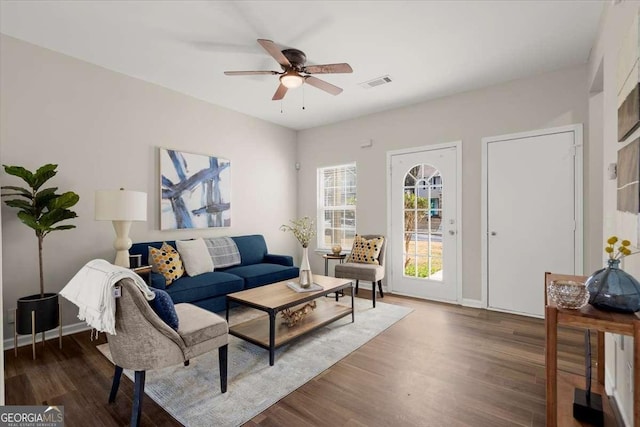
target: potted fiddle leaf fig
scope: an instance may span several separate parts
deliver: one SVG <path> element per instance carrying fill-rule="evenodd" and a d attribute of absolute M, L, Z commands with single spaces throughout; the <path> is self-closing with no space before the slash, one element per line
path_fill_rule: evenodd
<path fill-rule="evenodd" d="M 79 201 L 79 196 L 72 191 L 57 193 L 58 187 L 49 187 L 43 188 L 44 184 L 57 174 L 57 164 L 46 164 L 32 172 L 23 167 L 2 165 L 7 174 L 22 179 L 27 185 L 26 187 L 12 186 L 1 186 L 1 197 L 11 197 L 3 201 L 7 206 L 18 209 L 17 215 L 20 221 L 35 232 L 38 243 L 39 281 L 39 294 L 19 298 L 17 303 L 16 326 L 18 334 L 30 334 L 34 332 L 42 332 L 59 326 L 58 293 L 45 293 L 44 288 L 43 259 L 43 241 L 51 232 L 72 229 L 75 225 L 59 223 L 77 217 L 76 213 L 70 209 Z M 35 329 L 32 324 L 32 315 L 35 315 Z"/>

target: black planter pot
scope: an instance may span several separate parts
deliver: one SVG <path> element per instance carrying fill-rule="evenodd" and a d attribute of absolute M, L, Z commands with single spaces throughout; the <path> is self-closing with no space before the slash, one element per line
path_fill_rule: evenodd
<path fill-rule="evenodd" d="M 32 334 L 32 311 L 35 311 L 35 333 L 42 332 L 53 329 L 59 326 L 59 306 L 57 293 L 45 293 L 43 298 L 38 294 L 19 298 L 17 302 L 16 325 L 17 333 L 23 335 Z"/>

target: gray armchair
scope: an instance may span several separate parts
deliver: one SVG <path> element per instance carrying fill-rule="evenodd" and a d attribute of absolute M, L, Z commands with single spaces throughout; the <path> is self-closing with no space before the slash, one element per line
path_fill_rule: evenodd
<path fill-rule="evenodd" d="M 121 297 L 116 299 L 116 335 L 107 334 L 112 359 L 116 366 L 109 401 L 114 402 L 118 390 L 123 368 L 135 370 L 134 397 L 131 420 L 131 426 L 139 426 L 144 392 L 145 374 L 147 370 L 158 369 L 182 363 L 187 367 L 191 358 L 218 348 L 219 357 L 220 383 L 222 393 L 226 393 L 227 383 L 228 324 L 222 317 L 190 304 L 177 304 L 175 308 L 179 319 L 179 327 L 177 331 L 170 327 L 156 315 L 137 286 L 129 278 L 119 281 L 122 291 Z"/>
<path fill-rule="evenodd" d="M 385 265 L 384 267 L 386 244 L 386 239 L 384 239 L 378 258 L 378 264 L 368 264 L 347 262 L 342 264 L 335 265 L 335 277 L 340 278 L 352 279 L 356 281 L 355 289 L 356 295 L 358 292 L 359 281 L 363 280 L 372 282 L 372 291 L 373 307 L 376 307 L 376 282 L 382 299 L 384 295 L 382 288 L 382 280 L 385 275 Z M 363 235 L 362 237 L 368 240 L 373 238 L 384 237 L 380 235 Z"/>

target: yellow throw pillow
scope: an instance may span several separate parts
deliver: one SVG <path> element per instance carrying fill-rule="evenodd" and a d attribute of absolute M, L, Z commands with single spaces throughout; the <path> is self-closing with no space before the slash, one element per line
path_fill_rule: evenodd
<path fill-rule="evenodd" d="M 356 235 L 354 240 L 352 250 L 346 262 L 356 263 L 379 264 L 378 259 L 384 241 L 384 237 L 375 238 L 368 240 L 358 235 Z"/>
<path fill-rule="evenodd" d="M 184 273 L 184 268 L 179 253 L 170 245 L 164 242 L 160 249 L 149 247 L 149 257 L 152 262 L 152 266 L 153 270 L 159 272 L 165 277 L 167 287 L 175 280 L 181 277 Z"/>

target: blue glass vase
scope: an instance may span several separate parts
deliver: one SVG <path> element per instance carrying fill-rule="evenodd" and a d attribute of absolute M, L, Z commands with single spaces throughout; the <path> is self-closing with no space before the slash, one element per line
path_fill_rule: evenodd
<path fill-rule="evenodd" d="M 590 295 L 589 302 L 592 305 L 602 310 L 629 313 L 633 313 L 640 310 L 640 283 L 634 278 L 619 268 L 620 259 L 608 259 L 608 267 L 597 271 L 587 280 L 586 285 Z"/>

